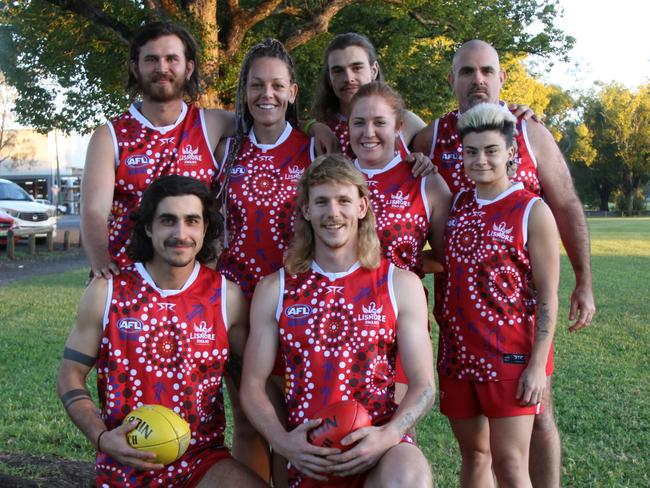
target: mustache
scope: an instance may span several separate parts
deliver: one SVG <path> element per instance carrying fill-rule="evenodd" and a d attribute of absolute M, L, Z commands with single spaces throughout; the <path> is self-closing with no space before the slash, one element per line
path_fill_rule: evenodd
<path fill-rule="evenodd" d="M 172 238 L 171 238 L 164 241 L 164 246 L 167 247 L 195 247 L 197 243 L 193 240 L 183 240 Z"/>

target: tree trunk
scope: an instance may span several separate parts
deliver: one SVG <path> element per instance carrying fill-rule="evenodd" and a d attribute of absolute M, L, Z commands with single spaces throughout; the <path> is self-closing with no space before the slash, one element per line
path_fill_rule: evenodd
<path fill-rule="evenodd" d="M 610 194 L 612 194 L 608 191 L 606 190 L 604 191 L 599 191 L 599 197 L 600 201 L 599 210 L 604 211 L 609 211 L 609 202 Z"/>
<path fill-rule="evenodd" d="M 201 53 L 201 75 L 203 83 L 201 96 L 199 98 L 198 103 L 201 107 L 208 108 L 216 108 L 221 106 L 216 88 L 219 75 L 219 67 L 220 57 L 218 36 L 217 15 L 217 0 L 198 0 L 189 4 L 189 10 L 195 21 L 200 27 L 198 34 Z"/>

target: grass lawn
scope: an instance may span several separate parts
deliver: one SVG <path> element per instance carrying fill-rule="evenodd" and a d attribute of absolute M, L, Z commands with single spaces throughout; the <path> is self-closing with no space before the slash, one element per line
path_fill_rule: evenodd
<path fill-rule="evenodd" d="M 573 276 L 565 255 L 562 259 L 561 305 L 556 342 L 555 404 L 563 443 L 563 487 L 650 487 L 650 331 L 646 320 L 650 317 L 650 218 L 630 218 L 626 219 L 591 219 L 594 285 L 598 309 L 596 319 L 589 328 L 579 333 L 568 334 L 568 298 L 573 286 Z M 78 460 L 91 460 L 94 456 L 89 444 L 67 419 L 55 394 L 55 379 L 64 342 L 71 326 L 87 272 L 82 270 L 32 280 L 0 288 L 0 452 L 43 454 Z M 446 419 L 435 408 L 418 427 L 418 441 L 431 463 L 438 487 L 458 486 L 459 453 Z M 23 476 L 38 478 L 38 471 L 25 468 Z"/>

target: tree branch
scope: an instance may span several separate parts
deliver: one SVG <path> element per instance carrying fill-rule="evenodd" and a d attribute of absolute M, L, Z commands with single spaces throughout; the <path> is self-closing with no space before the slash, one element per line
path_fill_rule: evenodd
<path fill-rule="evenodd" d="M 301 29 L 287 39 L 284 44 L 287 49 L 291 50 L 307 42 L 317 35 L 327 31 L 331 19 L 341 10 L 345 7 L 353 3 L 361 3 L 351 0 L 336 0 L 326 3 L 326 6 L 318 13 L 314 17 L 313 21 L 309 22 Z"/>
<path fill-rule="evenodd" d="M 230 27 L 224 42 L 225 48 L 224 52 L 227 57 L 231 58 L 237 53 L 242 42 L 247 32 L 258 23 L 272 15 L 277 8 L 282 2 L 282 0 L 267 0 L 263 2 L 255 8 L 251 9 L 243 9 L 239 6 L 239 2 L 235 0 L 228 0 L 228 6 L 231 16 Z"/>
<path fill-rule="evenodd" d="M 108 15 L 100 9 L 82 0 L 45 0 L 50 3 L 64 10 L 78 15 L 96 24 L 107 28 L 114 32 L 123 43 L 128 45 L 129 41 L 133 35 L 132 30 L 127 25 Z"/>

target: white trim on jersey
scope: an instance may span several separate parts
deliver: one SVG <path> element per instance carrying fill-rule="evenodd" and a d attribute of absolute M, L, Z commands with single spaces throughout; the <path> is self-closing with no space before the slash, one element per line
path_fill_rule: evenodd
<path fill-rule="evenodd" d="M 219 179 L 223 173 L 228 156 L 231 146 L 232 137 L 227 137 L 225 141 L 224 153 L 222 161 L 217 162 L 218 166 L 218 171 L 215 177 Z"/>
<path fill-rule="evenodd" d="M 102 321 L 102 330 L 106 330 L 105 329 L 109 322 L 110 307 L 112 299 L 114 281 L 113 277 L 108 279 L 107 293 Z"/>
<path fill-rule="evenodd" d="M 399 164 L 402 160 L 401 155 L 398 150 L 392 160 L 387 163 L 384 167 L 375 169 L 373 168 L 362 168 L 357 158 L 354 160 L 354 164 L 357 169 L 371 178 L 378 174 L 383 173 L 392 169 Z"/>
<path fill-rule="evenodd" d="M 227 282 L 224 276 L 221 274 L 221 310 L 223 322 L 227 332 L 229 329 L 229 324 L 227 314 Z"/>
<path fill-rule="evenodd" d="M 205 140 L 210 151 L 214 167 L 218 170 L 219 169 L 219 165 L 215 157 L 214 152 L 212 148 L 211 142 L 208 136 L 208 133 L 204 115 L 204 109 L 199 109 L 199 113 L 201 125 L 204 137 Z M 216 150 L 216 145 L 215 148 Z"/>
<path fill-rule="evenodd" d="M 423 178 L 422 176 L 421 187 L 421 198 L 422 198 L 425 209 L 426 210 L 427 220 L 430 221 L 431 215 L 430 216 L 431 211 L 426 190 L 426 184 L 427 178 L 425 175 Z"/>
<path fill-rule="evenodd" d="M 522 119 L 521 123 L 522 135 L 527 148 L 528 152 L 530 155 L 534 165 L 537 169 L 538 164 L 530 143 L 528 136 L 527 129 L 527 121 Z"/>
<path fill-rule="evenodd" d="M 278 301 L 276 309 L 276 314 L 275 314 L 277 322 L 279 323 L 283 307 L 283 301 L 285 282 L 285 271 L 284 267 L 278 270 L 279 288 L 279 292 Z"/>
<path fill-rule="evenodd" d="M 360 264 L 357 260 L 347 271 L 339 272 L 327 272 L 322 269 L 314 259 L 311 264 L 312 270 L 326 277 L 331 281 L 335 281 L 337 279 L 345 277 L 360 268 Z"/>
<path fill-rule="evenodd" d="M 188 111 L 188 107 L 186 103 L 182 101 L 182 109 L 180 114 L 176 121 L 171 125 L 156 127 L 147 119 L 142 115 L 135 103 L 130 106 L 128 110 L 130 114 L 144 126 L 163 134 L 163 135 L 177 127 L 184 119 Z"/>
<path fill-rule="evenodd" d="M 407 155 L 412 153 L 410 151 L 407 143 L 405 142 L 404 137 L 402 131 L 399 131 L 398 137 L 402 144 L 402 145 L 406 150 Z"/>
<path fill-rule="evenodd" d="M 109 121 L 106 125 L 108 126 L 111 136 L 113 144 L 114 150 L 115 170 L 116 168 L 116 171 L 119 166 L 120 162 L 119 155 L 119 151 L 117 139 L 115 132 L 115 130 L 111 122 Z"/>
<path fill-rule="evenodd" d="M 253 129 L 252 127 L 248 135 L 250 140 L 252 144 L 258 148 L 263 151 L 267 151 L 275 148 L 279 146 L 286 141 L 289 137 L 293 129 L 290 123 L 286 122 L 285 128 L 283 132 L 280 136 L 275 143 L 269 144 L 264 144 L 258 143 Z"/>
<path fill-rule="evenodd" d="M 142 262 L 135 262 L 135 267 L 138 272 L 147 283 L 163 297 L 174 296 L 182 293 L 192 285 L 198 276 L 201 267 L 200 262 L 196 261 L 192 272 L 186 281 L 180 289 L 162 289 L 157 286 Z"/>
<path fill-rule="evenodd" d="M 468 191 L 472 191 L 474 190 L 465 189 L 463 190 L 461 190 L 455 195 L 454 196 L 451 207 L 450 208 L 450 213 L 451 211 L 451 210 L 455 209 L 455 206 L 460 196 L 464 193 Z M 476 194 L 475 197 L 476 199 Z"/>
<path fill-rule="evenodd" d="M 429 159 L 433 159 L 433 157 L 435 150 L 437 136 L 439 125 L 440 118 L 439 118 L 434 121 L 434 127 L 432 141 L 430 150 L 429 155 Z"/>
<path fill-rule="evenodd" d="M 529 216 L 533 206 L 538 200 L 542 200 L 538 196 L 530 200 L 527 205 L 524 214 L 522 218 L 523 240 L 524 247 L 527 248 L 528 234 L 527 232 Z"/>
<path fill-rule="evenodd" d="M 390 300 L 393 308 L 394 314 L 397 321 L 399 313 L 399 309 L 398 308 L 394 290 L 394 275 L 395 265 L 390 262 L 388 272 L 388 288 Z"/>
<path fill-rule="evenodd" d="M 315 142 L 315 138 L 311 137 L 310 138 L 310 162 L 313 162 L 316 158 Z"/>
<path fill-rule="evenodd" d="M 480 199 L 475 192 L 475 197 L 478 204 L 483 206 L 492 204 L 501 200 L 505 198 L 516 191 L 523 190 L 524 187 L 522 182 L 516 182 L 511 186 L 493 199 L 489 200 L 485 199 Z"/>

